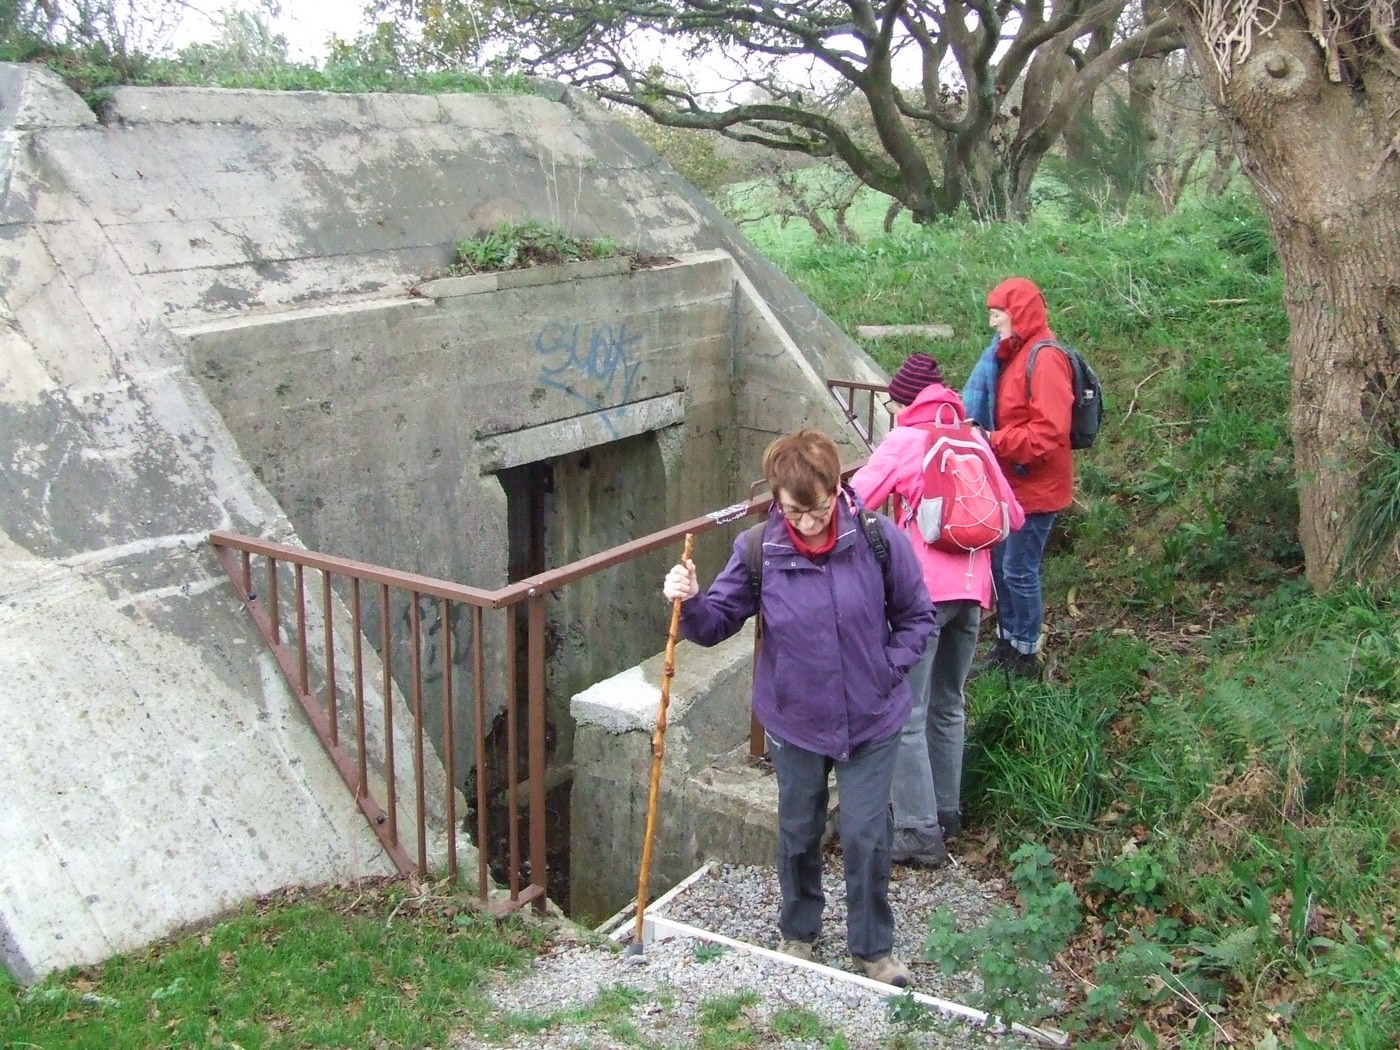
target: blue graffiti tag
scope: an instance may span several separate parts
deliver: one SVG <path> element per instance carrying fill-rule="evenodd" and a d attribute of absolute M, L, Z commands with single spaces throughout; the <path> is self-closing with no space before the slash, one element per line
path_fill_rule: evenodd
<path fill-rule="evenodd" d="M 586 342 L 581 339 L 581 325 L 548 324 L 536 336 L 536 352 L 547 358 L 563 357 L 561 363 L 542 366 L 537 379 L 542 385 L 561 391 L 595 411 L 603 400 L 617 401 L 614 407 L 598 413 L 614 437 L 618 436 L 615 423 L 625 413 L 641 362 L 631 360 L 629 353 L 641 340 L 641 336 L 629 333 L 626 321 L 615 327 L 610 324 L 597 325 L 588 330 Z M 570 384 L 570 378 L 590 381 L 590 385 L 602 382 L 601 391 L 590 397 Z"/>

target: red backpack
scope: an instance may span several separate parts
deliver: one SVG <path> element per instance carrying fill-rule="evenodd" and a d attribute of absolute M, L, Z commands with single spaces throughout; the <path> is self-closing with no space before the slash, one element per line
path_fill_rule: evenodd
<path fill-rule="evenodd" d="M 934 423 L 921 425 L 932 437 L 923 462 L 923 495 L 913 514 L 921 535 L 930 546 L 949 553 L 968 553 L 989 547 L 1005 539 L 1010 533 L 1010 510 L 996 483 L 998 471 L 992 452 L 950 404 L 940 406 Z M 952 423 L 945 423 L 942 418 L 944 407 L 954 414 Z"/>

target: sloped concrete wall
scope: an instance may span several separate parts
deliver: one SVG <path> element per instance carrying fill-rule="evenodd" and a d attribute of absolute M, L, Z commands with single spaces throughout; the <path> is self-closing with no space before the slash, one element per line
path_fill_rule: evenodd
<path fill-rule="evenodd" d="M 411 362 L 456 360 L 462 374 L 433 395 L 483 405 L 483 415 L 442 442 L 377 435 L 415 477 L 447 492 L 473 508 L 456 535 L 474 549 L 469 584 L 491 587 L 505 582 L 492 528 L 504 499 L 481 465 L 514 436 L 549 447 L 555 427 L 595 414 L 556 398 L 533 410 L 537 376 L 496 359 L 522 350 L 504 342 L 479 358 L 467 337 L 439 347 L 452 315 L 470 332 L 475 306 L 413 297 L 411 290 L 447 265 L 457 240 L 505 220 L 552 219 L 578 235 L 605 235 L 649 253 L 683 256 L 722 249 L 731 260 L 734 343 L 724 364 L 667 362 L 658 345 L 642 386 L 644 405 L 682 393 L 687 430 L 712 433 L 715 485 L 666 466 L 667 490 L 656 502 L 672 520 L 705 512 L 711 493 L 753 473 L 763 438 L 805 422 L 840 429 L 813 376 L 879 379 L 869 360 L 648 149 L 584 98 L 561 90 L 555 98 L 347 96 L 169 89 L 121 89 L 102 124 L 46 69 L 0 65 L 0 773 L 0 933 L 6 966 L 25 977 L 129 948 L 275 887 L 380 873 L 388 867 L 227 587 L 205 541 L 213 528 L 295 543 L 322 536 L 336 554 L 433 574 L 467 565 L 438 547 L 440 501 L 417 492 L 411 513 L 428 531 L 386 528 L 377 509 L 298 500 L 308 488 L 284 472 L 298 446 L 252 433 L 258 417 L 343 442 L 376 419 L 368 385 L 324 391 L 346 342 L 395 352 L 405 418 L 416 408 Z M 284 395 L 247 385 L 276 365 L 228 350 L 234 329 L 284 355 L 297 385 Z M 656 437 L 664 462 L 689 462 L 685 441 Z M 727 548 L 721 537 L 701 548 L 703 571 L 715 571 Z M 503 394 L 485 399 L 476 378 L 498 370 Z M 728 409 L 749 417 L 725 423 L 726 400 L 695 396 L 727 386 Z M 595 482 L 577 482 L 571 500 L 593 503 Z M 584 300 L 593 321 L 607 318 L 607 300 Z M 297 470 L 319 469 L 309 449 Z M 362 496 L 388 487 L 368 478 Z"/>
<path fill-rule="evenodd" d="M 8 968 L 23 979 L 128 949 L 286 883 L 319 883 L 393 870 L 234 600 L 205 543 L 209 529 L 223 526 L 283 539 L 292 532 L 186 370 L 162 320 L 164 303 L 150 300 L 59 163 L 44 148 L 45 135 L 103 137 L 77 99 L 43 75 L 0 66 L 0 93 L 8 118 L 0 164 L 0 511 L 0 799 L 0 951 Z"/>

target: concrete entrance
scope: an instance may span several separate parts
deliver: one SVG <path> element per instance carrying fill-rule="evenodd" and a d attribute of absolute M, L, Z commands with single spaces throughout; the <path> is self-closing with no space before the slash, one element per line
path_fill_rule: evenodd
<path fill-rule="evenodd" d="M 137 946 L 280 886 L 379 874 L 389 867 L 234 597 L 205 540 L 219 528 L 477 586 L 498 587 L 509 578 L 509 473 L 551 463 L 553 526 L 544 531 L 544 556 L 554 564 L 741 499 L 765 441 L 802 423 L 842 432 L 821 377 L 881 380 L 870 360 L 648 149 L 584 97 L 364 96 L 180 89 L 117 89 L 103 122 L 43 67 L 0 65 L 0 712 L 0 794 L 13 801 L 0 828 L 0 952 L 23 979 Z M 575 750 L 567 698 L 656 651 L 660 559 L 560 602 L 549 692 L 560 762 Z M 570 272 L 541 285 L 502 277 L 436 282 L 460 238 L 524 217 L 557 222 L 578 236 L 602 236 L 678 262 L 651 270 Z M 702 571 L 714 571 L 726 545 L 718 539 L 701 552 Z M 472 765 L 471 734 L 457 733 L 459 771 Z"/>

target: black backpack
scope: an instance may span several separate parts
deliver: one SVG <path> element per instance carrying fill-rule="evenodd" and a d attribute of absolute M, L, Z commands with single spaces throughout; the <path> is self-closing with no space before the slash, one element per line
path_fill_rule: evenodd
<path fill-rule="evenodd" d="M 762 565 L 762 538 L 766 525 L 766 520 L 744 530 L 743 559 L 748 575 L 749 586 L 756 603 L 761 605 Z M 884 534 L 875 515 L 866 509 L 859 513 L 860 523 L 881 567 L 887 599 L 889 592 L 889 573 L 890 551 Z"/>
<path fill-rule="evenodd" d="M 1045 340 L 1033 344 L 1028 358 L 1026 376 L 1026 397 L 1029 402 L 1031 395 L 1031 380 L 1037 354 L 1043 346 L 1053 346 L 1065 354 L 1071 366 L 1074 398 L 1070 424 L 1070 447 L 1074 450 L 1092 448 L 1100 429 L 1103 412 L 1102 384 L 1090 365 L 1076 351 L 1058 342 Z"/>

